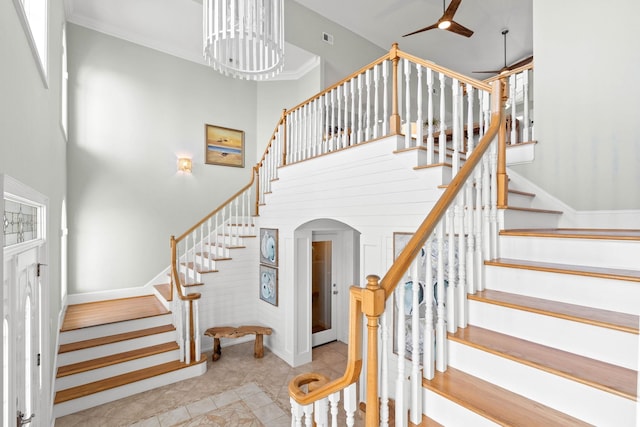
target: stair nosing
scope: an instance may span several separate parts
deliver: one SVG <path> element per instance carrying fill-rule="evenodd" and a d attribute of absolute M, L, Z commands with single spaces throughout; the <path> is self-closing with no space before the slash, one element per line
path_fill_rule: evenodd
<path fill-rule="evenodd" d="M 59 404 L 94 394 L 130 384 L 139 381 L 158 376 L 206 362 L 206 357 L 202 357 L 199 361 L 194 362 L 190 364 L 186 364 L 178 360 L 119 375 L 102 380 L 62 390 L 56 392 L 54 400 L 54 404 Z M 150 374 L 150 373 L 160 369 L 160 372 Z M 130 380 L 130 376 L 137 379 Z M 136 375 L 142 375 L 139 379 Z M 92 391 L 91 387 L 96 387 Z"/>
<path fill-rule="evenodd" d="M 541 237 L 550 238 L 579 239 L 600 240 L 623 241 L 636 241 L 640 240 L 640 236 L 626 236 L 622 234 L 605 234 L 608 232 L 613 232 L 622 233 L 627 232 L 638 233 L 638 229 L 608 229 L 586 228 L 522 228 L 518 229 L 508 229 L 502 230 L 498 233 L 503 236 Z M 573 233 L 557 233 L 560 231 L 576 231 Z"/>
<path fill-rule="evenodd" d="M 459 328 L 458 332 L 454 333 L 448 333 L 448 339 L 498 356 L 552 374 L 631 400 L 636 401 L 637 397 L 635 384 L 637 383 L 637 371 L 578 355 L 562 350 L 540 344 L 484 328 L 469 325 L 465 328 Z M 481 330 L 493 335 L 502 337 L 507 340 L 519 342 L 539 350 L 550 351 L 558 356 L 570 357 L 575 358 L 574 366 L 583 363 L 592 363 L 599 366 L 602 369 L 613 369 L 622 372 L 626 375 L 631 375 L 635 372 L 636 378 L 633 388 L 633 394 L 596 381 L 592 379 L 586 378 L 586 375 L 581 376 L 528 358 L 520 357 L 505 350 L 494 348 L 485 343 L 481 343 L 469 340 L 465 337 L 461 335 L 468 331 L 467 328 Z"/>
<path fill-rule="evenodd" d="M 511 206 L 507 206 L 505 207 L 498 207 L 498 209 L 506 210 L 519 211 L 537 213 L 551 214 L 556 215 L 560 215 L 564 213 L 561 211 L 551 210 L 547 209 L 531 208 L 523 207 Z"/>
<path fill-rule="evenodd" d="M 513 294 L 506 292 L 487 289 L 487 290 L 477 292 L 476 294 L 469 294 L 468 298 L 472 300 L 529 312 L 553 317 L 585 324 L 619 331 L 636 335 L 640 334 L 638 326 L 631 327 L 621 324 L 583 317 L 576 315 L 529 306 L 519 303 L 495 299 L 491 297 L 496 298 L 502 296 L 516 296 L 522 299 L 532 302 L 542 302 L 555 304 L 559 307 L 574 308 L 585 308 L 597 313 L 614 313 L 628 317 L 638 318 L 638 316 L 624 313 L 618 313 L 607 310 L 564 303 L 544 299 Z M 633 324 L 638 325 L 637 319 Z"/>
<path fill-rule="evenodd" d="M 619 280 L 636 282 L 640 282 L 640 271 L 623 269 L 605 268 L 577 265 L 545 262 L 506 258 L 499 258 L 485 261 L 485 265 L 508 268 L 515 268 L 531 270 L 558 273 Z M 636 273 L 634 276 L 629 273 Z"/>
<path fill-rule="evenodd" d="M 61 378 L 118 364 L 171 351 L 178 350 L 180 346 L 174 341 L 173 341 L 128 351 L 72 364 L 60 366 L 57 371 L 56 378 Z"/>
<path fill-rule="evenodd" d="M 59 345 L 58 354 L 62 354 L 86 349 L 125 341 L 150 336 L 157 334 L 175 331 L 175 326 L 171 324 L 167 324 L 161 326 L 133 331 L 119 334 L 79 341 Z"/>

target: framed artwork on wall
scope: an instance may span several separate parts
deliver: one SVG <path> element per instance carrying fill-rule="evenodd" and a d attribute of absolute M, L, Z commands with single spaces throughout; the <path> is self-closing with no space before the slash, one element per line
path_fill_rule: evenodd
<path fill-rule="evenodd" d="M 259 273 L 260 299 L 269 303 L 275 306 L 278 306 L 278 270 L 275 268 L 261 264 Z"/>
<path fill-rule="evenodd" d="M 276 267 L 278 266 L 278 229 L 260 228 L 260 263 L 266 265 Z"/>
<path fill-rule="evenodd" d="M 244 131 L 227 128 L 213 125 L 205 124 L 205 164 L 218 165 L 237 167 L 244 167 Z"/>

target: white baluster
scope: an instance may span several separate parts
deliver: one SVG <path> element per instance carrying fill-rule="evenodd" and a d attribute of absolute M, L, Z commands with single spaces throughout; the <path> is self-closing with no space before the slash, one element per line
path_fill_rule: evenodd
<path fill-rule="evenodd" d="M 304 149 L 305 147 L 303 139 L 303 127 L 302 109 L 300 108 L 296 110 L 296 144 L 298 147 L 300 160 L 304 160 L 308 158 L 306 154 Z"/>
<path fill-rule="evenodd" d="M 396 336 L 398 356 L 396 385 L 395 420 L 396 425 L 401 426 L 407 425 L 406 401 L 405 390 L 405 362 L 406 340 L 405 313 L 405 286 L 406 276 L 403 276 L 402 281 L 398 284 L 396 292 L 397 318 L 397 331 Z"/>
<path fill-rule="evenodd" d="M 305 406 L 304 405 L 303 409 L 305 416 L 305 426 L 308 427 L 312 427 L 313 425 L 313 410 L 314 404 L 310 404 Z"/>
<path fill-rule="evenodd" d="M 523 142 L 528 142 L 533 140 L 533 137 L 530 138 L 529 129 L 531 127 L 529 113 L 530 113 L 529 100 L 529 70 L 524 70 L 522 74 L 523 78 L 523 96 L 524 94 L 523 103 L 523 109 L 524 107 L 523 116 Z"/>
<path fill-rule="evenodd" d="M 380 320 L 381 347 L 380 364 L 380 399 L 381 403 L 380 412 L 380 426 L 388 426 L 389 418 L 389 389 L 388 366 L 389 351 L 388 347 L 389 343 L 389 318 L 387 314 L 387 309 L 382 314 Z"/>
<path fill-rule="evenodd" d="M 324 427 L 328 426 L 328 402 L 327 398 L 323 398 L 318 400 L 314 402 L 314 420 L 317 427 Z"/>
<path fill-rule="evenodd" d="M 474 104 L 474 94 L 475 90 L 471 85 L 467 83 L 466 85 L 467 101 L 467 131 L 466 158 L 468 158 L 472 151 L 475 145 L 474 140 L 474 120 L 473 122 L 474 110 L 473 106 Z"/>
<path fill-rule="evenodd" d="M 292 419 L 292 426 L 297 427 L 302 427 L 302 418 L 304 414 L 304 411 L 302 405 L 298 404 L 293 398 L 290 398 L 291 409 Z"/>
<path fill-rule="evenodd" d="M 366 121 L 365 140 L 370 140 L 372 132 L 371 131 L 371 69 L 367 69 L 365 73 L 366 89 Z"/>
<path fill-rule="evenodd" d="M 494 141 L 490 148 L 490 156 L 491 180 L 490 184 L 491 192 L 490 196 L 491 198 L 490 220 L 491 230 L 490 238 L 491 244 L 491 250 L 490 254 L 492 259 L 497 259 L 498 216 L 497 209 L 497 145 Z"/>
<path fill-rule="evenodd" d="M 336 96 L 336 88 L 330 92 L 331 117 L 331 136 L 329 148 L 330 151 L 334 151 L 336 149 L 337 133 L 338 130 L 336 124 L 335 100 Z"/>
<path fill-rule="evenodd" d="M 446 116 L 446 112 L 445 99 L 446 95 L 445 86 L 445 75 L 439 72 L 440 90 L 440 111 L 439 115 L 440 119 L 439 126 L 439 139 L 438 144 L 439 154 L 439 158 L 438 162 L 443 165 L 446 161 L 446 132 L 447 127 L 445 122 Z"/>
<path fill-rule="evenodd" d="M 509 79 L 510 85 L 511 114 L 511 131 L 510 144 L 515 144 L 519 141 L 517 140 L 516 109 L 516 75 L 512 74 Z"/>
<path fill-rule="evenodd" d="M 411 143 L 411 87 L 410 83 L 411 75 L 411 63 L 406 59 L 404 59 L 403 64 L 404 64 L 405 86 L 405 112 L 404 117 L 405 127 L 405 141 L 404 148 L 410 148 L 412 144 Z"/>
<path fill-rule="evenodd" d="M 434 288 L 432 255 L 433 247 L 433 233 L 427 241 L 425 246 L 426 258 L 425 266 L 426 274 L 424 295 L 425 307 L 425 331 L 423 341 L 423 377 L 429 380 L 434 378 L 435 350 L 435 340 L 434 323 L 433 319 L 434 315 Z"/>
<path fill-rule="evenodd" d="M 323 148 L 322 146 L 321 154 L 327 153 L 329 150 L 329 140 L 331 136 L 330 125 L 331 127 L 330 118 L 330 103 L 329 94 L 326 92 L 323 96 L 323 100 L 325 112 L 325 123 L 324 127 Z"/>
<path fill-rule="evenodd" d="M 346 415 L 346 425 L 350 427 L 354 426 L 355 422 L 354 415 L 357 408 L 356 389 L 356 382 L 344 389 L 344 408 Z"/>
<path fill-rule="evenodd" d="M 363 95 L 362 93 L 364 76 L 361 74 L 357 76 L 358 81 L 358 85 L 357 89 L 358 93 L 358 123 L 357 142 L 358 144 L 363 141 L 364 112 L 363 111 Z"/>
<path fill-rule="evenodd" d="M 379 111 L 379 77 L 381 64 L 377 64 L 374 68 L 374 120 L 373 118 L 374 125 L 373 138 L 378 138 L 380 135 L 380 128 L 379 124 L 380 120 Z"/>
<path fill-rule="evenodd" d="M 383 112 L 382 135 L 387 135 L 389 132 L 389 121 L 390 119 L 388 110 L 389 100 L 388 75 L 389 61 L 385 60 L 382 65 L 383 85 Z"/>
<path fill-rule="evenodd" d="M 483 223 L 482 218 L 483 214 L 482 209 L 482 205 L 483 201 L 482 197 L 484 181 L 483 180 L 483 171 L 485 167 L 484 161 L 480 161 L 474 175 L 475 181 L 475 202 L 474 219 L 475 241 L 474 259 L 475 263 L 475 278 L 474 287 L 470 290 L 471 294 L 484 289 L 484 272 L 483 263 L 484 261 L 482 253 L 483 247 Z"/>
<path fill-rule="evenodd" d="M 314 113 L 313 128 L 313 140 L 314 142 L 312 151 L 312 155 L 315 157 L 319 155 L 322 141 L 322 124 L 321 103 L 320 98 L 315 98 L 312 103 Z"/>
<path fill-rule="evenodd" d="M 237 197 L 233 202 L 234 207 L 235 205 L 235 227 L 232 227 L 231 229 L 235 237 L 236 242 L 237 246 L 240 246 L 241 238 L 239 231 L 239 221 L 238 200 Z"/>
<path fill-rule="evenodd" d="M 340 391 L 330 394 L 328 398 L 330 404 L 331 424 L 334 427 L 338 425 L 338 418 L 339 410 L 338 406 L 340 401 Z"/>
<path fill-rule="evenodd" d="M 201 343 L 199 325 L 199 301 L 194 299 L 193 303 L 193 307 L 194 315 L 193 313 L 194 325 L 195 349 L 194 360 L 199 362 L 201 354 Z"/>
<path fill-rule="evenodd" d="M 465 199 L 466 191 L 461 191 L 457 198 L 457 203 L 455 209 L 455 214 L 457 218 L 458 226 L 458 243 L 457 247 L 458 259 L 458 283 L 456 288 L 457 320 L 458 327 L 467 328 L 467 270 L 466 243 L 465 216 Z M 468 188 L 468 179 L 465 185 L 465 189 Z"/>
<path fill-rule="evenodd" d="M 340 141 L 339 148 L 344 148 L 348 146 L 347 135 L 348 103 L 348 82 L 345 82 L 341 87 L 340 91 L 340 95 L 338 106 L 339 120 L 341 129 L 340 136 Z M 344 100 L 344 108 L 342 108 L 342 103 Z"/>
<path fill-rule="evenodd" d="M 192 279 L 193 279 L 191 283 L 195 283 L 196 281 L 196 273 L 197 265 L 196 261 L 197 245 L 197 229 L 191 233 L 191 248 L 190 250 L 192 267 L 191 269 L 192 275 Z"/>
<path fill-rule="evenodd" d="M 460 136 L 461 112 L 459 108 L 460 102 L 460 85 L 458 79 L 452 79 L 452 147 L 453 151 L 452 158 L 452 174 L 457 174 L 460 168 Z M 450 286 L 451 284 L 451 278 L 450 280 Z"/>
<path fill-rule="evenodd" d="M 350 126 L 351 130 L 350 137 L 350 145 L 354 145 L 358 143 L 357 136 L 357 130 L 356 119 L 357 121 L 355 104 L 356 102 L 356 95 L 355 97 L 356 89 L 356 83 L 354 78 L 350 80 L 351 104 L 351 121 Z"/>
<path fill-rule="evenodd" d="M 448 286 L 446 290 L 447 297 L 446 301 L 447 315 L 447 331 L 453 333 L 457 331 L 457 319 L 456 294 L 457 282 L 455 264 L 455 235 L 454 212 L 455 206 L 452 206 L 446 210 L 446 224 L 447 230 L 448 250 L 446 256 L 448 260 L 448 270 L 447 274 L 448 282 Z"/>
<path fill-rule="evenodd" d="M 416 147 L 420 147 L 424 145 L 423 136 L 423 110 L 422 112 L 423 95 L 422 75 L 423 75 L 421 64 L 416 64 L 417 76 L 417 107 L 416 130 Z"/>
<path fill-rule="evenodd" d="M 419 424 L 422 418 L 422 374 L 420 370 L 420 333 L 419 294 L 422 289 L 419 280 L 419 272 L 420 256 L 418 256 L 411 265 L 412 295 L 412 311 L 411 315 L 412 335 L 412 348 L 411 395 L 411 409 L 410 414 L 412 423 Z"/>
<path fill-rule="evenodd" d="M 433 135 L 434 131 L 434 128 L 433 124 L 434 120 L 433 113 L 434 115 L 433 106 L 433 94 L 434 90 L 433 83 L 433 70 L 427 67 L 427 88 L 428 92 L 427 119 L 428 124 L 427 139 L 427 164 L 430 165 L 434 163 L 434 139 Z"/>
<path fill-rule="evenodd" d="M 446 371 L 447 361 L 447 343 L 445 313 L 445 307 L 446 291 L 444 277 L 444 225 L 442 220 L 437 226 L 437 310 L 436 333 L 436 369 L 441 372 Z"/>

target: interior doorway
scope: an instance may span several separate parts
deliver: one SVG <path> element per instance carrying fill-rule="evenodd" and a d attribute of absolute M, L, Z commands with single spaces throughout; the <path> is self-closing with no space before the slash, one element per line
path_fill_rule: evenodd
<path fill-rule="evenodd" d="M 337 340 L 337 297 L 339 292 L 337 285 L 338 272 L 333 270 L 337 263 L 333 259 L 338 238 L 337 233 L 315 232 L 313 234 L 311 257 L 312 255 L 311 294 L 312 341 L 313 347 Z"/>

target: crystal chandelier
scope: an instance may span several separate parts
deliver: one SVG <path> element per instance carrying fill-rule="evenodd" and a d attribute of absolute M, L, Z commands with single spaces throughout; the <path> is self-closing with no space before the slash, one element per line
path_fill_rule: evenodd
<path fill-rule="evenodd" d="M 284 43 L 283 0 L 203 0 L 203 35 L 204 57 L 210 66 L 226 75 L 238 78 L 252 80 L 262 80 L 275 76 L 283 69 Z"/>

